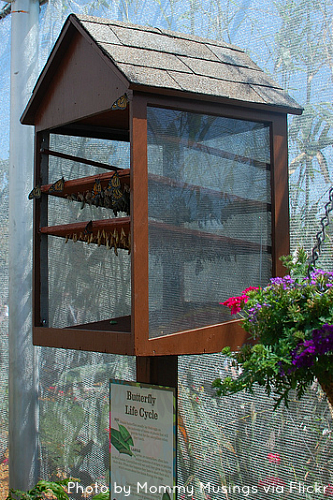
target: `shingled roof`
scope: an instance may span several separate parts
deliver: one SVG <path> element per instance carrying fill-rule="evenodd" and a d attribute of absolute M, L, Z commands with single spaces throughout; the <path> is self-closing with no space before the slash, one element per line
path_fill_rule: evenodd
<path fill-rule="evenodd" d="M 22 116 L 21 123 L 34 124 L 34 116 L 42 99 L 49 93 L 50 85 L 55 82 L 54 77 L 63 60 L 69 61 L 68 48 L 76 34 L 81 34 L 98 58 L 98 53 L 107 64 L 112 67 L 119 80 L 122 93 L 128 90 L 150 92 L 214 101 L 224 102 L 229 104 L 255 107 L 263 109 L 269 108 L 284 113 L 301 114 L 302 108 L 287 93 L 256 65 L 244 51 L 233 45 L 167 30 L 87 16 L 79 16 L 71 14 L 67 19 L 46 64 L 39 77 L 30 100 Z M 76 74 L 74 69 L 72 86 L 77 87 L 69 92 L 75 93 L 82 82 Z M 94 75 L 96 88 L 98 94 L 98 74 Z M 86 73 L 94 70 L 87 66 Z"/>
<path fill-rule="evenodd" d="M 233 45 L 158 28 L 146 27 L 87 16 L 73 16 L 130 82 L 130 87 L 151 87 L 206 95 L 285 108 L 290 112 L 301 113 L 301 108 L 286 92 L 258 67 L 244 51 Z"/>

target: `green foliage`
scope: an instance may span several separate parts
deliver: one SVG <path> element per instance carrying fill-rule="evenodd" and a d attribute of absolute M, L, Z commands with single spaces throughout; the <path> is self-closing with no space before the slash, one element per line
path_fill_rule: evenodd
<path fill-rule="evenodd" d="M 304 249 L 300 248 L 297 253 L 297 258 L 295 259 L 293 255 L 284 256 L 280 257 L 280 260 L 290 275 L 290 272 L 295 280 L 301 279 L 302 280 L 307 273 L 308 265 L 308 257 Z"/>
<path fill-rule="evenodd" d="M 328 148 L 332 146 L 333 142 L 333 137 L 331 133 L 333 122 L 333 116 L 332 105 L 328 103 L 323 103 L 320 105 L 313 105 L 307 104 L 302 115 L 294 118 L 289 127 L 289 137 L 297 147 L 300 153 L 291 161 L 289 167 L 290 173 L 293 173 L 297 168 L 301 169 L 307 165 L 309 177 L 313 180 L 318 169 L 325 183 L 330 183 L 330 177 L 328 165 L 329 163 L 325 150 L 329 154 Z"/>
<path fill-rule="evenodd" d="M 284 277 L 272 279 L 268 286 L 247 292 L 240 297 L 230 299 L 233 308 L 238 299 L 238 310 L 242 310 L 244 318 L 243 327 L 249 334 L 255 345 L 245 345 L 236 353 L 227 348 L 222 352 L 231 359 L 231 364 L 237 371 L 237 377 L 227 377 L 222 381 L 219 377 L 213 383 L 218 395 L 226 395 L 245 390 L 252 393 L 256 384 L 263 387 L 268 395 L 274 394 L 276 403 L 275 408 L 283 401 L 288 406 L 289 392 L 295 389 L 298 397 L 303 396 L 308 386 L 318 377 L 319 381 L 333 369 L 333 354 L 329 352 L 322 355 L 318 354 L 311 366 L 305 363 L 296 364 L 293 355 L 305 341 L 310 341 L 314 330 L 326 325 L 333 325 L 333 274 L 319 271 L 314 272 L 310 278 L 304 277 L 306 266 L 306 255 L 303 249 L 299 249 L 295 260 L 290 256 L 282 259 L 291 274 Z M 229 305 L 227 300 L 225 305 Z"/>
<path fill-rule="evenodd" d="M 85 444 L 76 438 L 84 423 L 85 413 L 82 406 L 73 402 L 73 397 L 63 391 L 60 395 L 53 393 L 54 389 L 49 391 L 49 396 L 44 398 L 41 407 L 40 432 L 42 449 L 47 449 L 48 454 L 52 462 L 50 468 L 52 473 L 58 470 L 65 470 L 69 467 L 72 469 L 70 474 L 78 474 L 79 464 L 83 461 L 85 453 Z"/>
<path fill-rule="evenodd" d="M 69 497 L 66 491 L 66 487 L 70 481 L 74 481 L 79 482 L 79 480 L 75 478 L 68 478 L 56 481 L 52 481 L 40 480 L 32 489 L 27 491 L 23 491 L 15 489 L 10 489 L 9 494 L 5 500 L 44 500 L 47 498 L 54 498 L 58 500 L 69 500 Z M 109 500 L 109 491 L 92 496 L 92 500 Z"/>
<path fill-rule="evenodd" d="M 59 481 L 46 481 L 42 480 L 37 483 L 31 490 L 25 491 L 10 489 L 9 495 L 7 496 L 6 500 L 41 500 L 46 498 L 44 494 L 52 494 L 56 499 L 61 500 L 69 500 L 68 494 L 66 493 L 65 488 L 69 481 L 73 480 L 71 478 Z"/>
<path fill-rule="evenodd" d="M 110 495 L 109 492 L 102 492 L 98 494 L 93 497 L 93 500 L 108 500 L 110 499 Z"/>

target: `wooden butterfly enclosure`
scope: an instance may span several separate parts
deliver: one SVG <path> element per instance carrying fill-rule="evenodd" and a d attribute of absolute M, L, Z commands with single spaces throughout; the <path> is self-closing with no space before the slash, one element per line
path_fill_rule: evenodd
<path fill-rule="evenodd" d="M 282 273 L 279 256 L 289 252 L 287 157 L 287 112 L 301 113 L 300 107 L 258 69 L 244 53 L 219 42 L 211 42 L 183 35 L 91 18 L 71 15 L 66 22 L 22 116 L 22 123 L 36 126 L 35 182 L 29 197 L 34 202 L 34 272 L 33 339 L 36 345 L 88 350 L 148 357 L 219 352 L 227 344 L 237 349 L 246 339 L 243 329 L 219 303 L 250 285 L 265 285 L 270 277 Z M 140 379 L 153 381 L 142 364 Z M 140 50 L 145 52 L 141 67 L 139 56 Z"/>

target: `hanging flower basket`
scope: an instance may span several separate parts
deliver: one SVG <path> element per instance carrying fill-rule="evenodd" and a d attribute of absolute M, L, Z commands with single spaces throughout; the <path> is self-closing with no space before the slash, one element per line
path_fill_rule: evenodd
<path fill-rule="evenodd" d="M 290 391 L 295 390 L 298 398 L 302 397 L 306 390 L 314 381 L 318 380 L 330 403 L 333 407 L 333 273 L 320 270 L 315 270 L 306 276 L 307 256 L 304 250 L 299 249 L 295 260 L 290 256 L 281 259 L 290 273 L 282 278 L 272 278 L 269 285 L 264 288 L 250 287 L 243 291 L 241 296 L 230 298 L 221 304 L 230 308 L 232 314 L 241 314 L 243 321 L 243 328 L 248 332 L 253 343 L 245 345 L 237 352 L 233 352 L 227 347 L 222 352 L 230 358 L 232 363 L 238 369 L 236 378 L 216 379 L 213 383 L 218 395 L 226 395 L 235 393 L 244 389 L 252 393 L 256 383 L 264 387 L 268 395 L 274 394 L 276 409 L 282 401 L 288 406 Z"/>

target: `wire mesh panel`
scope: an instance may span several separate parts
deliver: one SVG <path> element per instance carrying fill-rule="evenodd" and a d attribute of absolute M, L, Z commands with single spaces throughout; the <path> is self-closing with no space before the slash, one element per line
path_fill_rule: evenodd
<path fill-rule="evenodd" d="M 117 378 L 127 380 L 135 380 L 135 358 L 131 357 L 48 348 L 42 348 L 40 372 L 40 409 L 39 413 L 40 425 L 40 462 L 41 476 L 50 479 L 69 477 L 80 479 L 80 486 L 84 489 L 91 485 L 108 485 L 109 456 L 108 452 L 109 426 L 109 401 L 108 390 L 109 378 Z M 77 494 L 72 494 L 70 498 L 82 498 L 79 487 Z"/>
<path fill-rule="evenodd" d="M 48 236 L 49 272 L 49 298 L 48 302 L 49 326 L 58 328 L 94 322 L 116 317 L 130 315 L 130 260 L 126 251 L 120 249 L 117 257 L 112 250 L 107 250 L 103 247 L 77 242 L 68 241 L 65 245 L 64 239 Z"/>
<path fill-rule="evenodd" d="M 172 110 L 148 108 L 148 177 L 149 233 L 149 290 L 150 336 L 152 337 L 229 320 L 229 314 L 218 303 L 233 294 L 238 293 L 251 283 L 265 284 L 271 274 L 270 152 L 270 139 L 269 128 L 264 124 Z"/>
<path fill-rule="evenodd" d="M 78 181 L 78 190 L 65 196 L 47 196 L 47 226 L 55 227 L 55 232 L 43 235 L 44 253 L 41 260 L 42 274 L 47 276 L 48 289 L 42 298 L 42 321 L 49 326 L 60 328 L 106 320 L 111 318 L 130 316 L 130 258 L 128 249 L 120 248 L 123 233 L 108 226 L 100 230 L 94 236 L 88 226 L 93 222 L 119 218 L 125 214 L 120 212 L 115 214 L 102 200 L 95 201 L 93 197 L 102 196 L 107 188 L 107 180 L 100 195 L 95 185 L 101 186 L 100 180 L 111 171 L 112 167 L 129 169 L 129 143 L 88 138 L 81 138 L 51 134 L 49 148 L 45 153 L 48 157 L 48 169 L 47 178 L 42 182 L 54 185 L 63 179 L 66 187 L 68 181 Z M 67 234 L 57 235 L 58 227 L 69 227 Z M 91 188 L 80 186 L 80 182 L 91 179 Z M 85 164 L 85 160 L 103 166 Z M 75 229 L 77 223 L 84 223 L 80 229 Z"/>
<path fill-rule="evenodd" d="M 50 134 L 49 148 L 53 153 L 67 155 L 74 158 L 70 159 L 49 155 L 48 179 L 42 180 L 51 184 L 62 178 L 67 181 L 104 174 L 108 171 L 104 166 L 110 165 L 109 172 L 112 166 L 122 169 L 128 169 L 130 165 L 130 147 L 128 142 L 122 141 L 117 141 Z M 80 192 L 74 197 L 61 198 L 52 196 L 48 196 L 48 225 L 66 224 L 66 223 L 115 217 L 114 213 L 100 204 L 93 204 L 89 198 L 86 202 L 85 192 Z M 85 164 L 85 160 L 101 164 L 101 167 Z M 124 215 L 118 212 L 118 216 Z"/>
<path fill-rule="evenodd" d="M 332 493 L 332 415 L 328 404 L 319 386 L 315 383 L 300 402 L 292 398 L 289 408 L 282 407 L 273 413 L 273 399 L 266 396 L 261 388 L 257 388 L 254 395 L 242 393 L 228 397 L 216 397 L 210 383 L 217 377 L 232 376 L 234 368 L 230 366 L 229 360 L 220 354 L 214 355 L 184 356 L 179 359 L 179 418 L 178 483 L 185 498 L 226 500 L 242 500 L 246 498 L 253 500 L 291 499 L 298 500 L 327 499 Z"/>
<path fill-rule="evenodd" d="M 0 220 L 0 263 L 1 281 L 0 304 L 0 366 L 1 370 L 0 387 L 0 462 L 3 468 L 7 466 L 8 458 L 8 425 L 9 421 L 8 400 L 8 383 L 9 361 L 8 336 L 8 322 L 9 318 L 8 309 L 8 229 L 8 161 L 0 160 L 0 201 L 1 205 Z M 0 497 L 6 497 L 6 486 L 0 478 Z"/>

